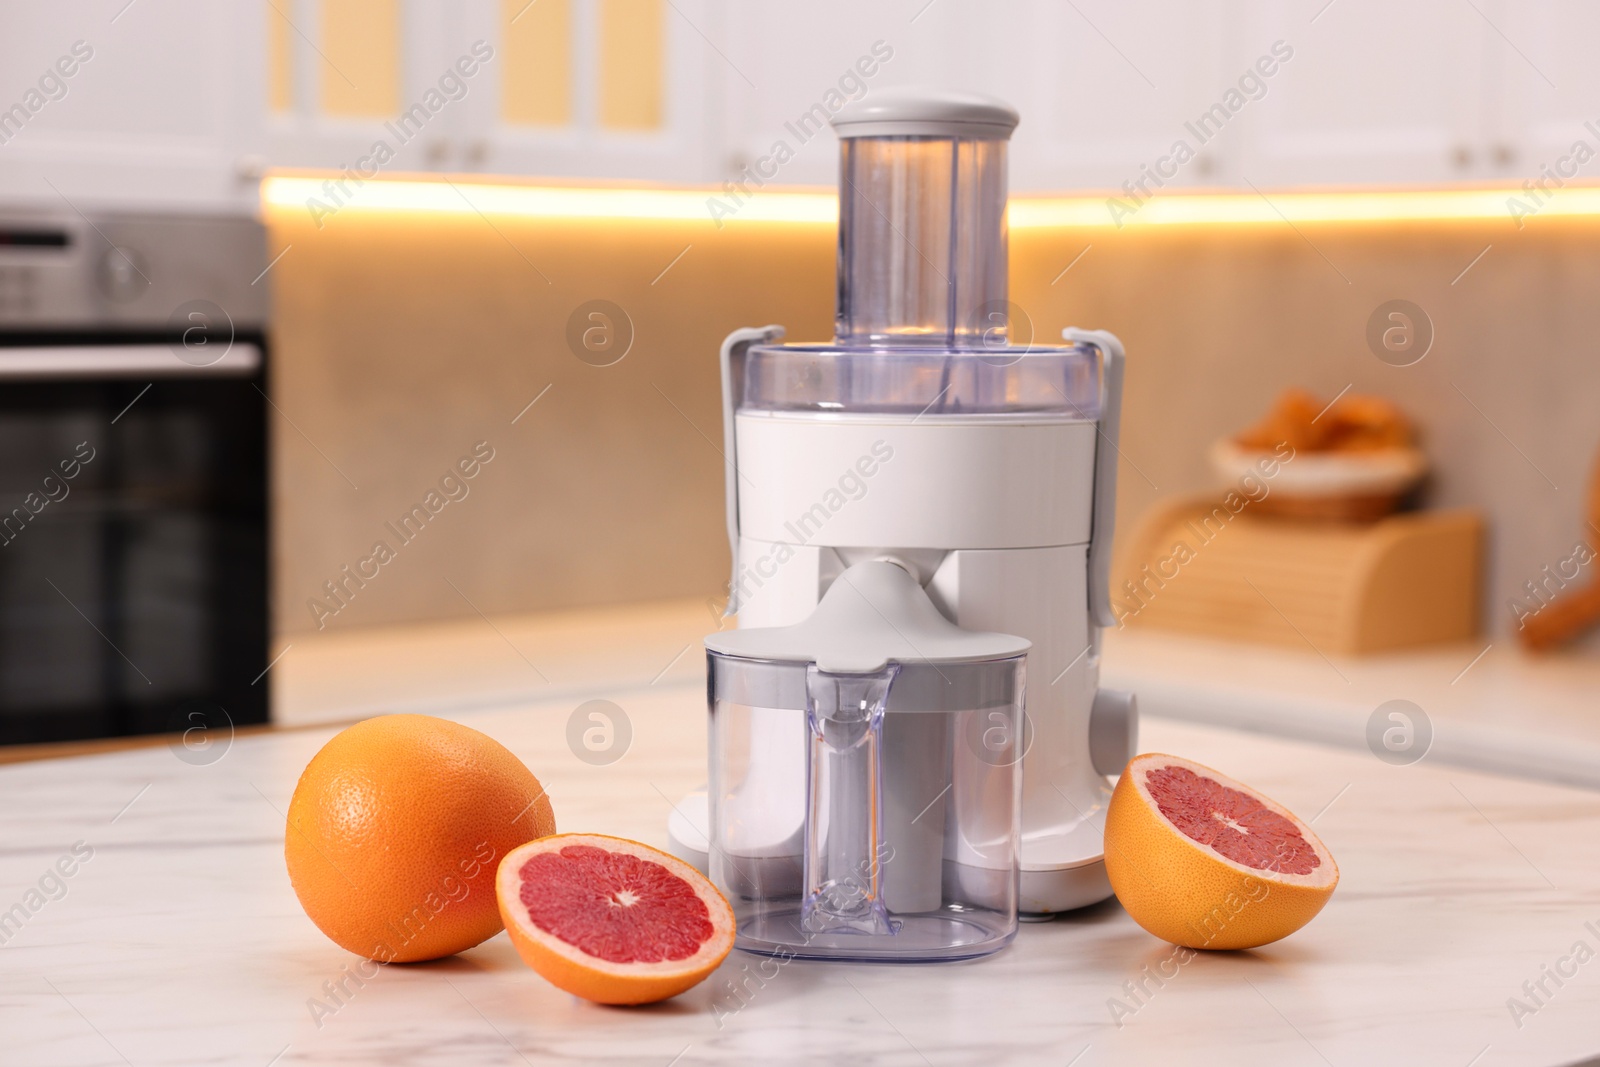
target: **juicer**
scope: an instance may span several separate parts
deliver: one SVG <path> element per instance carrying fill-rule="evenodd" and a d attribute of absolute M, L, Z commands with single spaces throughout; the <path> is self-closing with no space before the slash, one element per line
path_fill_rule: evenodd
<path fill-rule="evenodd" d="M 883 89 L 834 115 L 841 148 L 836 327 L 832 343 L 783 345 L 780 325 L 736 330 L 721 347 L 727 519 L 733 562 L 727 610 L 739 627 L 707 638 L 712 704 L 711 786 L 679 803 L 668 823 L 674 851 L 715 878 L 732 899 L 799 902 L 790 934 L 813 946 L 821 929 L 855 921 L 865 936 L 893 933 L 900 916 L 959 913 L 973 902 L 1037 919 L 1110 897 L 1102 841 L 1109 782 L 1135 750 L 1137 715 L 1133 695 L 1098 687 L 1101 628 L 1114 624 L 1108 588 L 1124 352 L 1111 333 L 1067 328 L 1062 346 L 1011 336 L 1021 316 L 1007 298 L 1006 150 L 1018 113 L 984 96 Z M 753 683 L 760 669 L 839 676 L 813 647 L 828 617 L 860 644 L 865 675 L 900 672 L 874 689 L 852 681 L 857 720 L 884 725 L 868 768 L 829 778 L 828 710 L 838 695 L 794 681 Z M 1026 662 L 1026 685 L 995 666 L 977 691 L 961 681 L 972 660 L 941 657 L 891 620 L 924 617 L 918 596 L 950 626 Z M 882 824 L 877 838 L 862 823 L 847 835 L 859 876 L 829 883 L 818 820 L 849 803 Z M 942 826 L 919 845 L 898 813 L 942 783 L 944 791 L 920 817 Z M 942 958 L 991 950 L 1010 937 L 993 930 L 953 951 L 907 950 L 904 958 Z M 881 958 L 894 952 L 819 950 L 835 958 Z M 861 856 L 863 833 L 896 858 Z M 900 726 L 939 712 L 953 717 L 942 726 Z M 866 574 L 882 581 L 882 599 L 862 595 Z M 849 901 L 829 901 L 827 885 L 842 885 Z M 978 844 L 1013 833 L 1016 848 Z M 1012 879 L 1014 904 L 993 886 Z M 729 709 L 767 706 L 770 716 Z"/>

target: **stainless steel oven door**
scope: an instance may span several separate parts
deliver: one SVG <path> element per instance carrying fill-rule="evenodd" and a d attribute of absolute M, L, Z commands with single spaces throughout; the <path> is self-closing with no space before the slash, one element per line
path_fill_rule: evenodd
<path fill-rule="evenodd" d="M 260 723 L 267 721 L 267 486 L 263 342 L 239 336 L 221 358 L 190 359 L 168 337 L 126 338 L 87 336 L 0 338 L 0 743 L 39 742 Z"/>

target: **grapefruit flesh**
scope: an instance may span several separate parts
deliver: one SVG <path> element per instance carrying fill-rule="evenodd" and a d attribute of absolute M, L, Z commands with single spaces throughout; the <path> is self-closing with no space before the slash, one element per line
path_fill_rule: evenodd
<path fill-rule="evenodd" d="M 732 948 L 736 922 L 729 904 L 709 881 L 678 858 L 636 842 L 602 835 L 565 833 L 531 842 L 504 856 L 497 877 L 497 897 L 504 924 L 520 956 L 536 971 L 564 991 L 602 1004 L 637 1004 L 655 1002 L 684 992 L 711 974 Z"/>
<path fill-rule="evenodd" d="M 1105 833 L 1107 874 L 1128 915 L 1147 931 L 1172 943 L 1195 949 L 1251 949 L 1281 939 L 1309 922 L 1325 905 L 1339 880 L 1338 868 L 1326 847 L 1308 825 L 1265 796 L 1206 766 L 1160 753 L 1137 756 L 1126 767 L 1109 803 Z"/>
<path fill-rule="evenodd" d="M 287 813 L 285 857 L 291 883 L 304 910 L 321 931 L 343 948 L 379 962 L 413 962 L 451 955 L 476 945 L 503 928 L 495 898 L 495 874 L 501 857 L 530 839 L 555 832 L 554 814 L 541 783 L 515 755 L 485 734 L 457 723 L 425 715 L 384 715 L 351 726 L 334 737 L 310 760 L 297 785 Z"/>

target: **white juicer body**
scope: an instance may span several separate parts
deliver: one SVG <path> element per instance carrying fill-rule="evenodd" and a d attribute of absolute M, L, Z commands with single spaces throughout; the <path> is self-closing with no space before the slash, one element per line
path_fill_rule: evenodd
<path fill-rule="evenodd" d="M 1030 641 L 1023 766 L 1021 910 L 1036 916 L 1093 904 L 1112 894 L 1103 865 L 1103 827 L 1111 774 L 1133 753 L 1136 722 L 1131 697 L 1098 690 L 1099 627 L 1110 621 L 1106 583 L 1121 377 L 1121 346 L 1108 334 L 1069 330 L 1068 337 L 1098 346 L 1104 363 L 1100 420 L 1042 415 L 901 415 L 735 410 L 739 348 L 779 336 L 771 327 L 731 335 L 724 351 L 729 523 L 735 558 L 729 605 L 742 626 L 787 626 L 807 617 L 842 570 L 864 559 L 891 557 L 914 574 L 946 617 L 965 629 L 1015 634 Z M 756 743 L 747 787 L 773 791 L 772 812 L 792 812 L 805 785 L 804 738 L 777 730 Z M 793 852 L 802 827 L 745 825 L 742 853 L 775 857 Z M 684 855 L 700 851 L 679 840 Z"/>

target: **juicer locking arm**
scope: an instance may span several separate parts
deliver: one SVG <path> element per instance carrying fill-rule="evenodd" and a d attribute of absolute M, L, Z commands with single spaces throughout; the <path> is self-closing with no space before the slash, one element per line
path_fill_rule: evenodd
<path fill-rule="evenodd" d="M 1124 351 L 1120 341 L 1113 333 L 1069 327 L 1063 330 L 1063 338 L 1069 342 L 1093 346 L 1102 353 L 1101 409 L 1098 429 L 1100 437 L 1096 450 L 1091 533 L 1088 555 L 1089 606 L 1092 622 L 1104 628 L 1118 624 L 1111 603 L 1109 587 L 1114 526 L 1124 365 Z"/>
<path fill-rule="evenodd" d="M 736 446 L 735 417 L 739 398 L 743 393 L 743 354 L 753 344 L 771 344 L 781 339 L 786 331 L 783 326 L 772 324 L 763 327 L 736 329 L 725 338 L 720 349 L 720 363 L 724 440 L 726 518 L 731 557 L 731 570 L 727 603 L 723 613 L 726 618 L 738 612 L 739 567 L 739 552 L 738 463 Z"/>

